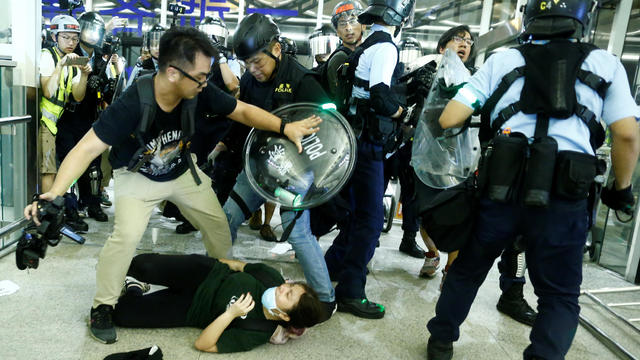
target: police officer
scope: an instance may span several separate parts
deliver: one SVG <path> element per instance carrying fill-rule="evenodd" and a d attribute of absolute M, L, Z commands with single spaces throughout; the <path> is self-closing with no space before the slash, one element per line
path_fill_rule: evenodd
<path fill-rule="evenodd" d="M 239 60 L 244 62 L 247 70 L 242 77 L 240 83 L 240 99 L 268 111 L 273 110 L 287 104 L 299 102 L 328 102 L 328 98 L 312 74 L 294 59 L 283 53 L 279 39 L 280 30 L 271 18 L 256 12 L 244 18 L 237 27 L 234 36 L 234 51 Z M 334 292 L 323 257 L 322 250 L 310 229 L 309 211 L 305 210 L 301 216 L 296 220 L 288 239 L 296 253 L 308 283 L 318 294 L 326 309 L 325 320 L 329 318 L 335 309 Z M 228 218 L 232 237 L 235 241 L 238 227 L 265 201 L 250 186 L 246 174 L 243 170 L 235 180 L 235 184 L 223 207 Z M 218 157 L 228 156 L 224 162 L 216 160 L 214 174 L 222 164 L 227 164 L 241 171 L 242 157 L 242 148 L 250 127 L 239 127 L 234 123 L 224 141 L 228 150 Z M 282 226 L 286 229 L 296 216 L 294 211 L 281 211 Z M 230 172 L 227 168 L 224 181 L 229 181 Z"/>
<path fill-rule="evenodd" d="M 555 2 L 535 0 L 525 5 L 523 38 L 525 42 L 521 47 L 494 54 L 447 105 L 439 120 L 443 128 L 459 126 L 476 110 L 482 109 L 491 139 L 491 154 L 485 154 L 480 171 L 481 186 L 485 187 L 477 214 L 477 225 L 474 237 L 463 249 L 449 272 L 436 307 L 436 315 L 427 325 L 431 335 L 427 347 L 428 359 L 451 359 L 453 354 L 452 342 L 459 338 L 459 327 L 466 317 L 477 292 L 497 256 L 520 233 L 526 241 L 526 255 L 530 278 L 538 298 L 538 315 L 530 335 L 531 344 L 524 351 L 524 359 L 562 359 L 568 351 L 577 328 L 579 309 L 578 299 L 582 274 L 583 249 L 588 228 L 587 199 L 597 168 L 594 150 L 603 143 L 604 132 L 598 120 L 602 119 L 609 127 L 612 137 L 612 159 L 615 182 L 603 195 L 602 201 L 613 209 L 627 209 L 634 204 L 630 182 L 638 156 L 639 140 L 637 118 L 640 112 L 630 93 L 625 71 L 618 59 L 605 51 L 579 41 L 587 32 L 594 3 L 588 0 L 562 0 Z M 520 184 L 514 180 L 522 171 L 530 172 Z M 525 161 L 527 170 L 520 170 Z"/>
<path fill-rule="evenodd" d="M 353 212 L 351 222 L 342 229 L 324 256 L 333 279 L 339 280 L 336 289 L 336 300 L 338 304 L 338 311 L 348 312 L 360 317 L 372 319 L 382 318 L 385 313 L 384 306 L 368 300 L 365 291 L 367 265 L 373 256 L 383 225 L 383 146 L 389 139 L 391 129 L 395 127 L 405 111 L 390 89 L 392 76 L 397 65 L 398 51 L 391 37 L 400 30 L 404 21 L 410 14 L 415 1 L 385 0 L 370 0 L 368 8 L 358 16 L 358 24 L 371 24 L 371 34 L 360 46 L 364 48 L 355 71 L 355 79 L 352 93 L 357 110 L 351 120 L 353 124 L 363 124 L 358 144 L 358 154 L 355 169 L 348 186 L 349 198 Z"/>
<path fill-rule="evenodd" d="M 344 63 L 347 58 L 362 42 L 363 36 L 366 29 L 366 26 L 358 22 L 358 17 L 363 9 L 362 5 L 357 1 L 351 0 L 347 0 L 339 3 L 333 8 L 331 22 L 336 32 L 342 43 L 328 58 L 326 76 L 328 92 L 332 99 L 336 92 L 338 67 Z"/>
<path fill-rule="evenodd" d="M 65 106 L 72 98 L 82 100 L 85 95 L 87 80 L 92 67 L 88 65 L 80 67 L 69 64 L 79 56 L 74 51 L 79 41 L 80 27 L 76 19 L 68 15 L 58 15 L 52 19 L 50 27 L 52 40 L 56 43 L 50 47 L 43 48 L 40 61 L 40 81 L 43 94 L 40 104 L 41 118 L 39 132 L 40 167 L 42 191 L 46 192 L 51 188 L 56 172 L 56 159 L 55 138 L 58 132 L 57 123 L 64 112 Z"/>
<path fill-rule="evenodd" d="M 131 72 L 127 85 L 128 88 L 139 76 L 158 71 L 159 42 L 166 29 L 165 27 L 159 24 L 154 24 L 150 30 L 143 36 L 143 41 L 141 51 L 142 52 Z"/>
<path fill-rule="evenodd" d="M 80 46 L 75 50 L 79 55 L 87 57 L 92 68 L 87 87 L 86 95 L 81 101 L 73 103 L 71 108 L 62 115 L 59 125 L 60 132 L 56 139 L 57 157 L 62 161 L 73 147 L 77 144 L 98 117 L 99 108 L 103 102 L 110 102 L 114 90 L 110 88 L 106 70 L 110 59 L 104 59 L 102 48 L 105 31 L 105 24 L 101 16 L 95 12 L 85 12 L 78 19 L 80 26 Z M 102 177 L 101 164 L 101 158 L 96 158 L 87 170 L 78 180 L 80 209 L 86 207 L 88 216 L 100 222 L 105 222 L 109 219 L 100 206 L 101 196 L 100 185 Z"/>

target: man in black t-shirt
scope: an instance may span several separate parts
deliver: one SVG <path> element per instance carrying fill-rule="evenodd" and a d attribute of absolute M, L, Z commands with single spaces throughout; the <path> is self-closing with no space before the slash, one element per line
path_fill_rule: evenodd
<path fill-rule="evenodd" d="M 181 114 L 183 101 L 197 97 L 200 103 L 208 105 L 211 113 L 226 115 L 233 120 L 261 129 L 284 133 L 302 151 L 301 140 L 303 136 L 316 132 L 320 119 L 315 117 L 284 125 L 280 119 L 258 108 L 236 100 L 213 86 L 207 87 L 207 78 L 215 51 L 206 35 L 193 28 L 176 28 L 165 32 L 160 43 L 159 70 L 152 80 L 155 104 L 155 116 L 148 131 L 141 134 L 137 131 L 142 117 L 137 87 L 130 88 L 100 115 L 99 119 L 63 161 L 50 192 L 40 195 L 40 199 L 51 200 L 65 193 L 69 186 L 87 167 L 91 161 L 112 145 L 110 160 L 114 169 L 116 213 L 113 232 L 102 249 L 97 266 L 97 290 L 91 311 L 90 331 L 93 337 L 104 343 L 112 343 L 118 340 L 112 320 L 113 307 L 116 303 L 128 268 L 136 248 L 146 228 L 153 208 L 165 199 L 176 204 L 188 220 L 201 230 L 208 256 L 224 257 L 231 244 L 227 220 L 211 188 L 211 180 L 194 166 L 192 174 L 188 171 L 189 141 L 181 132 Z M 25 217 L 37 219 L 37 207 L 35 203 L 25 208 Z M 143 160 L 138 172 L 128 171 L 126 165 Z M 143 158 L 139 139 L 144 143 L 145 154 Z M 195 181 L 197 173 L 202 181 L 199 185 Z"/>

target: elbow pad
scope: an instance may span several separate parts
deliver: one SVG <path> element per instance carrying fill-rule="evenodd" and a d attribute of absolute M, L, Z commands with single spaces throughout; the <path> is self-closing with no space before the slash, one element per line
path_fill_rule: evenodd
<path fill-rule="evenodd" d="M 374 86 L 370 88 L 370 96 L 371 106 L 378 115 L 389 116 L 393 115 L 397 112 L 400 105 L 396 98 L 387 85 L 383 83 L 379 83 Z"/>

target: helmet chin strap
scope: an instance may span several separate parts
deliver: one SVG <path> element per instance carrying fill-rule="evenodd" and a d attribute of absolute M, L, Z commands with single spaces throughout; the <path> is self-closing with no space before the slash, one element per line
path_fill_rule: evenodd
<path fill-rule="evenodd" d="M 265 49 L 263 49 L 262 52 L 270 57 L 275 61 L 276 65 L 273 71 L 269 80 L 273 79 L 277 73 L 279 69 L 280 61 L 280 59 L 278 58 L 269 51 L 268 51 Z"/>

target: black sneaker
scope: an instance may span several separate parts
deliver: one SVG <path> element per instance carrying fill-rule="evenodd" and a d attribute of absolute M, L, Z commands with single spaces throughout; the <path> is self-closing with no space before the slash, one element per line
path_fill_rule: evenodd
<path fill-rule="evenodd" d="M 436 340 L 430 337 L 428 341 L 427 350 L 427 360 L 451 360 L 453 356 L 453 347 L 452 342 L 447 342 Z"/>
<path fill-rule="evenodd" d="M 102 304 L 95 308 L 92 308 L 90 314 L 90 332 L 93 338 L 105 344 L 111 344 L 117 342 L 117 334 L 112 320 L 113 308 L 111 305 Z"/>
<path fill-rule="evenodd" d="M 379 319 L 385 316 L 385 308 L 383 305 L 372 302 L 365 298 L 359 299 L 354 299 L 344 298 L 337 301 L 337 311 L 343 312 L 347 312 L 359 317 L 369 319 Z"/>
<path fill-rule="evenodd" d="M 87 215 L 92 218 L 99 222 L 106 222 L 108 221 L 108 217 L 104 212 L 99 204 L 97 204 L 93 206 L 89 206 L 87 211 Z"/>

